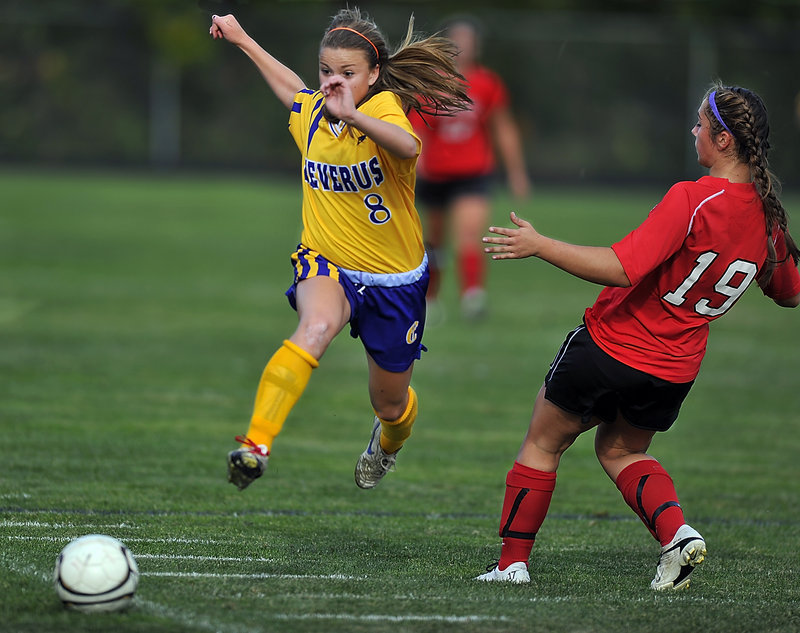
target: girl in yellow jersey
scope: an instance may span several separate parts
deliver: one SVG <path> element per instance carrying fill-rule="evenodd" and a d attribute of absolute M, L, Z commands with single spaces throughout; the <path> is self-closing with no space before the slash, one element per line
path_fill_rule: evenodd
<path fill-rule="evenodd" d="M 428 268 L 419 218 L 414 203 L 415 170 L 421 144 L 405 114 L 412 109 L 428 113 L 465 109 L 469 104 L 464 84 L 453 63 L 454 44 L 441 37 L 414 38 L 412 18 L 403 44 L 392 54 L 377 26 L 356 8 L 341 10 L 333 19 L 321 41 L 319 55 L 319 90 L 308 89 L 296 74 L 265 51 L 244 31 L 233 15 L 212 16 L 211 37 L 224 38 L 241 49 L 253 61 L 279 100 L 290 110 L 289 129 L 302 156 L 303 228 L 300 245 L 292 256 L 294 280 L 286 294 L 299 319 L 298 327 L 269 360 L 260 382 L 247 435 L 236 438 L 243 445 L 228 454 L 228 480 L 241 490 L 263 474 L 274 440 L 332 339 L 349 323 L 351 336 L 360 338 L 367 353 L 370 401 L 375 414 L 370 442 L 356 464 L 355 479 L 360 488 L 373 488 L 395 463 L 396 455 L 409 435 L 417 414 L 417 397 L 410 384 L 414 361 L 421 356 Z"/>

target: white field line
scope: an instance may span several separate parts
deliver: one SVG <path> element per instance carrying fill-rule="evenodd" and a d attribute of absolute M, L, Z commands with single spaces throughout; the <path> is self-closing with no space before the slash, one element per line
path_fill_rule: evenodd
<path fill-rule="evenodd" d="M 280 614 L 270 613 L 270 619 L 283 620 L 332 620 L 362 622 L 391 622 L 395 623 L 412 622 L 434 622 L 457 623 L 509 621 L 505 616 L 490 616 L 472 615 L 456 616 L 434 615 L 403 615 L 397 616 L 391 615 L 369 614 L 358 615 L 348 614 L 321 613 L 307 614 Z"/>
<path fill-rule="evenodd" d="M 211 562 L 266 563 L 274 563 L 275 559 L 260 557 L 244 556 L 238 557 L 188 555 L 154 554 L 138 553 L 134 552 L 134 556 L 137 561 L 142 559 Z M 29 541 L 61 542 L 70 541 L 69 537 L 43 537 L 21 536 L 2 536 L 1 538 L 8 540 Z M 190 541 L 186 539 L 153 539 L 139 538 L 131 539 L 127 538 L 123 541 L 140 542 L 146 543 L 167 542 L 171 543 L 178 542 L 184 543 Z M 191 540 L 192 543 L 200 542 L 204 544 L 211 542 L 207 540 Z"/>
<path fill-rule="evenodd" d="M 188 555 L 149 554 L 135 554 L 136 560 L 144 559 L 167 560 L 205 561 L 222 562 L 263 562 L 268 563 L 277 562 L 273 559 L 260 557 L 234 557 L 212 556 Z"/>
<path fill-rule="evenodd" d="M 29 521 L 24 521 L 2 520 L 0 523 L 0 527 L 46 528 L 49 529 L 70 529 L 74 528 L 87 529 L 105 529 L 109 528 L 120 529 L 137 529 L 139 527 L 126 522 L 105 524 L 85 524 L 65 523 L 51 522 Z"/>
<path fill-rule="evenodd" d="M 198 539 L 173 537 L 161 538 L 124 537 L 119 539 L 126 543 L 155 543 L 178 544 L 195 544 L 210 545 L 229 544 L 229 541 L 225 541 L 216 539 Z M 69 536 L 38 536 L 16 535 L 0 535 L 0 538 L 8 540 L 29 541 L 62 542 L 67 542 L 73 538 Z"/>
<path fill-rule="evenodd" d="M 92 531 L 103 532 L 107 530 L 134 530 L 143 527 L 124 522 L 120 523 L 96 524 L 84 524 L 49 522 L 0 520 L 0 528 L 26 528 L 31 529 L 40 528 L 58 530 L 80 530 L 78 536 Z M 160 538 L 127 536 L 119 539 L 126 543 L 196 544 L 205 545 L 227 545 L 229 541 L 217 539 L 205 539 L 170 537 Z M 74 536 L 67 535 L 63 536 L 2 535 L 0 538 L 11 540 L 28 541 L 62 542 L 71 540 Z M 267 559 L 259 559 L 252 558 L 243 560 L 256 560 L 260 562 L 272 562 Z"/>
<path fill-rule="evenodd" d="M 311 579 L 334 580 L 366 580 L 368 576 L 350 576 L 338 574 L 323 575 L 305 574 L 289 574 L 255 573 L 248 574 L 242 573 L 169 572 L 141 572 L 140 576 L 147 577 L 190 578 L 216 578 L 221 579 L 226 578 L 249 579 Z"/>

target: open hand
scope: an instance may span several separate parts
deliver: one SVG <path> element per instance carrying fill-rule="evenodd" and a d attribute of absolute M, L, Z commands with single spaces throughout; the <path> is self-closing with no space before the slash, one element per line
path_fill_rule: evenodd
<path fill-rule="evenodd" d="M 513 210 L 510 214 L 511 221 L 518 228 L 489 227 L 489 232 L 497 236 L 487 236 L 482 238 L 483 243 L 496 245 L 483 249 L 487 253 L 491 253 L 494 260 L 524 258 L 538 254 L 539 241 L 542 236 L 534 229 L 530 222 L 519 218 Z"/>

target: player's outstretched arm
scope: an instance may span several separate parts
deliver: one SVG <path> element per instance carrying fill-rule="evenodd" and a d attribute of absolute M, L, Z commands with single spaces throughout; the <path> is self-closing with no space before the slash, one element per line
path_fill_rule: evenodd
<path fill-rule="evenodd" d="M 289 68 L 281 63 L 260 46 L 255 40 L 246 33 L 233 15 L 218 16 L 214 14 L 209 32 L 213 39 L 224 39 L 237 46 L 253 61 L 274 93 L 283 105 L 288 109 L 292 107 L 296 93 L 306 87 L 302 79 Z"/>
<path fill-rule="evenodd" d="M 492 259 L 516 259 L 535 256 L 581 279 L 607 286 L 629 287 L 630 282 L 615 252 L 609 247 L 596 247 L 576 245 L 563 242 L 541 235 L 529 222 L 518 217 L 515 212 L 511 212 L 510 217 L 516 228 L 490 227 L 489 231 L 496 235 L 483 237 L 483 243 L 495 245 L 484 248 L 485 252 L 492 254 Z"/>

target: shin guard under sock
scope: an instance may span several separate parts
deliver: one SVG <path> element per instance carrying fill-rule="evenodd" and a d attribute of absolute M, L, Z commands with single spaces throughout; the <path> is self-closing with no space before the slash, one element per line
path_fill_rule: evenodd
<path fill-rule="evenodd" d="M 380 440 L 381 448 L 387 453 L 395 453 L 402 447 L 405 441 L 411 434 L 413 425 L 417 416 L 418 408 L 418 402 L 416 394 L 412 387 L 408 387 L 408 402 L 405 410 L 401 417 L 393 421 L 388 421 L 378 418 L 381 424 L 381 433 Z"/>
<path fill-rule="evenodd" d="M 546 516 L 555 486 L 556 473 L 542 471 L 525 466 L 516 461 L 506 477 L 506 490 L 503 505 L 499 534 L 503 539 L 500 559 L 498 569 L 505 569 L 512 563 L 521 561 L 527 563 L 538 531 Z"/>
<path fill-rule="evenodd" d="M 247 435 L 255 444 L 263 444 L 270 448 L 275 437 L 280 431 L 289 413 L 303 392 L 309 380 L 312 370 L 320 364 L 313 356 L 289 340 L 285 340 L 269 361 L 262 374 L 256 396 L 253 413 Z"/>
<path fill-rule="evenodd" d="M 616 484 L 626 502 L 635 512 L 662 546 L 670 542 L 680 526 L 685 523 L 684 517 L 672 479 L 663 467 L 656 460 L 644 459 L 633 463 L 621 471 L 616 480 Z"/>

